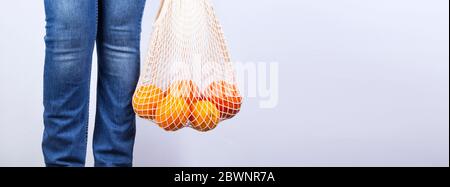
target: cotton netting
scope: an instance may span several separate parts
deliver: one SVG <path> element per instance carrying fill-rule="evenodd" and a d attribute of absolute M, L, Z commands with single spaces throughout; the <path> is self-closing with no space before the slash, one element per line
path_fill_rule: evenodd
<path fill-rule="evenodd" d="M 237 87 L 234 69 L 227 47 L 222 29 L 209 0 L 163 0 L 156 20 L 154 24 L 154 30 L 151 38 L 150 45 L 138 85 L 133 98 L 133 107 L 138 116 L 153 121 L 165 130 L 174 131 L 188 126 L 200 131 L 207 131 L 215 128 L 219 122 L 234 117 L 240 110 L 242 98 Z"/>

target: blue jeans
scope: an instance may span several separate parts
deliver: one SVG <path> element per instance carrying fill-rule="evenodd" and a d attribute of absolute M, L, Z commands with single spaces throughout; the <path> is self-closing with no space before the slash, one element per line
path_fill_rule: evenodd
<path fill-rule="evenodd" d="M 46 22 L 44 84 L 44 130 L 42 146 L 46 166 L 84 166 L 86 157 L 89 110 L 89 96 L 92 59 L 94 44 L 96 44 L 98 63 L 97 97 L 93 146 L 95 166 L 132 166 L 133 149 L 135 136 L 135 115 L 132 108 L 132 96 L 139 77 L 140 68 L 140 39 L 142 15 L 145 5 L 145 0 L 45 0 Z"/>

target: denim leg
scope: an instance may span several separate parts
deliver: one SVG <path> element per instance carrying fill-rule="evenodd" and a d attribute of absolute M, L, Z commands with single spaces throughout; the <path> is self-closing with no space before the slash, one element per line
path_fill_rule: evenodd
<path fill-rule="evenodd" d="M 99 16 L 97 42 L 98 60 L 98 72 L 97 105 L 96 122 L 94 131 L 93 146 L 95 162 L 95 166 L 132 166 L 133 149 L 135 136 L 135 116 L 132 106 L 132 96 L 138 80 L 140 71 L 140 44 L 141 22 L 143 11 L 145 4 L 145 0 L 99 0 Z"/>
<path fill-rule="evenodd" d="M 95 43 L 97 14 L 96 10 L 97 2 L 92 0 L 45 0 L 46 24 L 46 31 L 45 42 L 46 46 L 45 55 L 44 80 L 44 96 L 43 100 L 44 108 L 44 130 L 42 146 L 45 162 L 47 166 L 84 166 L 85 162 L 87 135 L 90 72 L 93 47 Z"/>

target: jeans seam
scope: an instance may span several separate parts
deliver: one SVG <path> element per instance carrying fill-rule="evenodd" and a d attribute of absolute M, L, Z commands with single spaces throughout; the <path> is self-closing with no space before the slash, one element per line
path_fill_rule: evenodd
<path fill-rule="evenodd" d="M 146 0 L 144 0 L 144 4 L 143 2 L 140 10 L 139 25 L 139 38 L 142 38 L 140 37 L 142 30 L 142 24 L 143 16 L 145 8 L 146 2 L 145 4 Z"/>
<path fill-rule="evenodd" d="M 89 92 L 87 100 L 87 119 L 85 125 L 85 145 L 87 149 L 88 140 L 89 128 L 90 110 L 90 91 L 91 85 L 90 87 L 92 73 L 92 69 L 90 67 L 90 71 L 88 81 L 89 86 L 88 87 Z M 98 0 L 96 0 L 95 3 L 96 18 L 94 37 L 93 36 L 94 44 L 93 48 L 94 48 L 95 44 L 95 41 L 98 29 L 97 30 L 98 24 Z M 95 49 L 93 49 L 91 50 L 93 51 Z M 92 64 L 91 65 L 92 67 Z"/>

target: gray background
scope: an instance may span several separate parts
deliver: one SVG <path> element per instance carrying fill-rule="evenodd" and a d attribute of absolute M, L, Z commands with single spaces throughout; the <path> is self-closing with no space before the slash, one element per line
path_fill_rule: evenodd
<path fill-rule="evenodd" d="M 278 106 L 272 109 L 260 109 L 259 102 L 262 98 L 247 98 L 239 116 L 222 124 L 218 129 L 209 133 L 201 134 L 189 129 L 174 133 L 167 133 L 148 122 L 139 119 L 135 149 L 135 166 L 449 166 L 449 160 L 449 5 L 449 0 L 213 0 L 227 37 L 234 60 L 244 62 L 279 62 L 280 72 L 279 94 L 280 98 Z M 44 166 L 40 145 L 42 135 L 42 76 L 44 56 L 44 13 L 42 0 L 0 1 L 0 166 Z M 157 0 L 150 0 L 147 4 L 144 20 L 142 49 L 146 51 L 157 4 Z M 92 165 L 92 152 L 89 148 L 87 162 L 88 167 Z M 92 91 L 91 102 L 95 103 L 95 90 Z M 92 136 L 93 118 L 91 114 L 90 136 Z M 91 103 L 91 112 L 96 109 Z"/>

